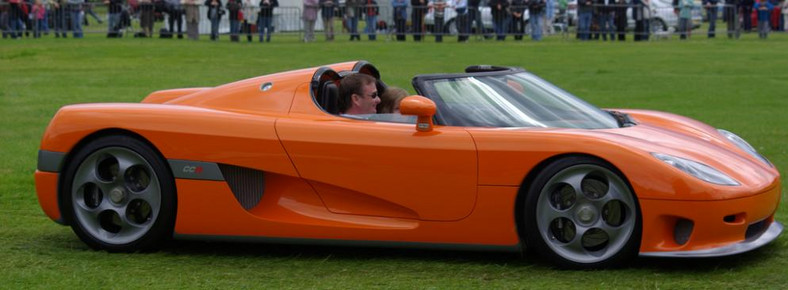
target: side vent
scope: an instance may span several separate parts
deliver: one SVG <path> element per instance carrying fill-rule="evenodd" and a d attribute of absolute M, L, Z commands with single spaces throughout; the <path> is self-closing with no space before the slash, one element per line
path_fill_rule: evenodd
<path fill-rule="evenodd" d="M 244 209 L 248 210 L 256 206 L 260 201 L 263 195 L 265 186 L 264 177 L 264 172 L 257 170 L 241 167 L 223 164 L 219 164 L 220 169 L 235 197 Z"/>

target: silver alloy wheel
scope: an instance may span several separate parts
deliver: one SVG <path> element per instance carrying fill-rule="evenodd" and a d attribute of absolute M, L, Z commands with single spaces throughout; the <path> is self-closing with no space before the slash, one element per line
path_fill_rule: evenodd
<path fill-rule="evenodd" d="M 137 153 L 125 147 L 104 147 L 90 154 L 79 166 L 74 176 L 71 187 L 71 202 L 76 219 L 87 234 L 104 243 L 115 245 L 122 245 L 136 241 L 150 231 L 160 213 L 162 200 L 161 187 L 159 180 L 150 163 Z"/>
<path fill-rule="evenodd" d="M 539 194 L 536 206 L 536 222 L 542 239 L 550 249 L 558 255 L 573 262 L 586 264 L 604 261 L 620 252 L 626 245 L 632 235 L 636 225 L 636 206 L 634 198 L 627 185 L 618 175 L 603 167 L 589 164 L 579 164 L 563 169 L 549 179 Z"/>

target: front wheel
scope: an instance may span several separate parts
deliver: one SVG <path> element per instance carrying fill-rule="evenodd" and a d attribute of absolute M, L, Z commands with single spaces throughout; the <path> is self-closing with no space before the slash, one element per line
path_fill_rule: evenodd
<path fill-rule="evenodd" d="M 620 265 L 637 254 L 640 242 L 641 226 L 639 206 L 630 186 L 619 171 L 607 163 L 595 158 L 582 156 L 573 156 L 555 161 L 544 168 L 537 176 L 527 192 L 524 214 L 525 235 L 526 245 L 547 260 L 567 268 L 601 268 Z"/>
<path fill-rule="evenodd" d="M 663 33 L 668 31 L 668 27 L 665 22 L 661 19 L 657 18 L 652 18 L 650 21 L 650 29 L 652 34 L 656 34 Z"/>
<path fill-rule="evenodd" d="M 128 136 L 115 135 L 97 138 L 79 149 L 65 168 L 61 188 L 60 203 L 66 220 L 80 239 L 94 249 L 127 252 L 151 249 L 172 236 L 175 218 L 175 194 L 174 179 L 163 159 L 146 143 Z"/>

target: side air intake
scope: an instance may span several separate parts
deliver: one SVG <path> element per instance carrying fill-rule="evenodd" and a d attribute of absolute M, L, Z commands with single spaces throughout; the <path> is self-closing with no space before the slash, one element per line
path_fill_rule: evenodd
<path fill-rule="evenodd" d="M 219 167 L 225 179 L 233 193 L 237 201 L 241 204 L 244 209 L 248 210 L 256 206 L 260 201 L 264 192 L 264 172 L 257 170 L 241 167 L 223 164 L 219 164 Z"/>

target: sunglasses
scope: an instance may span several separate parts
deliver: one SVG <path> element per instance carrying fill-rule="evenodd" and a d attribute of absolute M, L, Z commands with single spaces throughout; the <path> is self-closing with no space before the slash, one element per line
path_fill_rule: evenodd
<path fill-rule="evenodd" d="M 372 99 L 378 98 L 379 96 L 377 92 L 374 92 L 370 94 L 366 97 L 368 97 Z M 361 96 L 365 96 L 367 95 L 357 94 Z"/>

